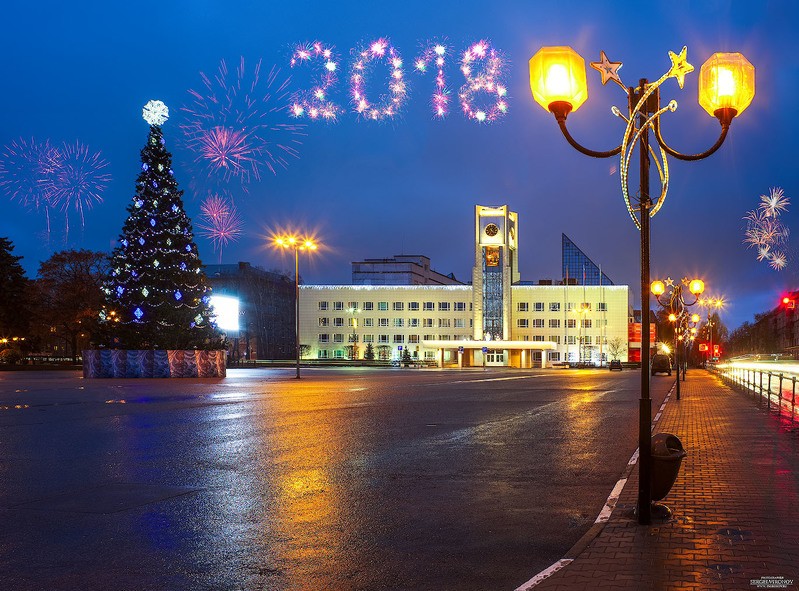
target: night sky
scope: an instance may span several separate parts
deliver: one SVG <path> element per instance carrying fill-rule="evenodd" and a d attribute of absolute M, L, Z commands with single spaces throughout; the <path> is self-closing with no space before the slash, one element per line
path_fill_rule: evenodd
<path fill-rule="evenodd" d="M 598 61 L 600 49 L 624 64 L 619 73 L 626 84 L 657 79 L 670 68 L 668 53 L 688 46 L 688 61 L 695 66 L 682 91 L 674 78 L 661 87 L 662 98 L 678 100 L 679 109 L 663 116 L 663 135 L 676 148 L 689 153 L 704 150 L 716 140 L 720 125 L 696 103 L 698 72 L 714 51 L 742 52 L 757 69 L 755 102 L 733 123 L 727 143 L 711 158 L 691 164 L 670 159 L 671 187 L 665 205 L 652 224 L 652 277 L 697 275 L 705 279 L 709 295 L 723 295 L 730 302 L 721 318 L 731 328 L 774 306 L 782 290 L 797 287 L 796 236 L 788 244 L 793 255 L 785 271 L 773 271 L 743 244 L 745 215 L 771 187 L 782 187 L 792 202 L 782 221 L 793 229 L 799 203 L 794 144 L 797 124 L 792 112 L 799 82 L 798 4 L 792 1 L 640 3 L 563 1 L 559 2 L 252 2 L 188 0 L 162 3 L 96 2 L 14 2 L 4 6 L 0 39 L 3 91 L 0 95 L 0 146 L 25 138 L 56 143 L 80 141 L 107 161 L 111 179 L 100 202 L 86 213 L 85 231 L 72 211 L 69 247 L 110 250 L 119 234 L 140 168 L 139 152 L 148 136 L 140 109 L 150 98 L 165 101 L 173 115 L 163 127 L 188 213 L 197 222 L 202 198 L 211 190 L 227 188 L 244 218 L 242 238 L 223 249 L 223 263 L 247 261 L 265 268 L 290 268 L 292 262 L 267 247 L 269 233 L 288 227 L 311 230 L 325 247 L 310 260 L 301 260 L 301 274 L 307 283 L 349 283 L 351 261 L 405 253 L 428 255 L 435 269 L 467 281 L 471 273 L 474 205 L 508 205 L 519 214 L 520 268 L 523 280 L 560 277 L 560 233 L 569 235 L 618 284 L 629 284 L 638 303 L 639 266 L 638 233 L 627 214 L 619 187 L 618 158 L 596 160 L 577 153 L 562 137 L 552 116 L 533 102 L 529 89 L 527 60 L 543 45 L 570 45 L 588 61 Z M 288 65 L 296 45 L 319 40 L 339 55 L 339 80 L 327 96 L 346 110 L 334 123 L 293 120 L 284 109 L 268 114 L 274 124 L 308 123 L 298 137 L 281 128 L 264 134 L 270 146 L 298 138 L 298 158 L 242 185 L 237 177 L 225 185 L 211 180 L 184 142 L 181 127 L 189 117 L 180 107 L 192 103 L 188 89 L 202 90 L 200 72 L 215 74 L 223 58 L 233 71 L 243 57 L 248 71 L 261 59 L 262 77 L 275 66 L 281 81 L 291 77 L 290 92 L 306 86 L 315 70 Z M 348 88 L 352 48 L 386 37 L 402 57 L 409 91 L 402 113 L 388 122 L 367 121 L 353 112 Z M 464 80 L 457 63 L 465 48 L 483 39 L 504 54 L 509 110 L 492 124 L 466 120 L 456 97 Z M 63 213 L 54 212 L 48 253 L 43 215 L 0 193 L 0 236 L 10 237 L 30 277 L 53 250 L 63 248 Z M 588 68 L 589 100 L 568 118 L 571 133 L 591 149 L 607 150 L 619 144 L 624 126 L 609 110 L 627 105 L 623 90 L 612 84 L 603 87 L 598 73 Z M 434 119 L 430 106 L 435 73 L 417 74 L 412 65 L 426 41 L 442 38 L 452 49 L 445 75 L 452 91 L 449 115 L 443 120 Z M 387 66 L 375 68 L 366 88 L 373 96 L 386 87 Z M 205 264 L 218 262 L 208 238 L 196 238 Z M 280 110 L 288 104 L 273 97 L 268 106 Z"/>

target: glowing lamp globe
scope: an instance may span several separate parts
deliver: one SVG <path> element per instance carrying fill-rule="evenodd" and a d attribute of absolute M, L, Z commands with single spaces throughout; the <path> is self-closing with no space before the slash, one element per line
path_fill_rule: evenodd
<path fill-rule="evenodd" d="M 700 320 L 700 316 L 697 314 L 693 314 L 691 317 L 691 321 L 694 323 L 698 323 Z"/>
<path fill-rule="evenodd" d="M 668 317 L 668 320 L 671 322 L 675 322 L 677 318 L 675 314 L 674 313 L 670 313 Z"/>
<path fill-rule="evenodd" d="M 741 114 L 751 103 L 755 94 L 755 68 L 741 53 L 716 53 L 703 64 L 700 71 L 698 88 L 700 105 L 712 116 L 719 118 L 726 117 L 730 120 L 734 117 Z"/>
<path fill-rule="evenodd" d="M 665 291 L 665 285 L 663 281 L 657 280 L 651 283 L 651 292 L 657 296 L 662 295 Z"/>
<path fill-rule="evenodd" d="M 689 285 L 689 289 L 691 293 L 695 295 L 699 295 L 704 292 L 704 282 L 699 279 L 695 279 L 690 281 Z"/>
<path fill-rule="evenodd" d="M 554 113 L 559 109 L 558 103 L 566 103 L 560 106 L 561 111 L 566 104 L 565 113 L 577 110 L 585 101 L 588 97 L 585 63 L 582 57 L 570 47 L 564 46 L 542 47 L 529 61 L 529 71 L 531 92 L 535 101 L 545 109 Z"/>

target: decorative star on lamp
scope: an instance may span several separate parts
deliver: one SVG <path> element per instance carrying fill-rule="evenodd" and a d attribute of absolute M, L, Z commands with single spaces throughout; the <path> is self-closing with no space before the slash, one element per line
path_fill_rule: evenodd
<path fill-rule="evenodd" d="M 160 126 L 168 120 L 169 116 L 169 111 L 167 106 L 161 100 L 150 100 L 143 108 L 142 113 L 143 119 L 150 125 Z"/>
<path fill-rule="evenodd" d="M 675 77 L 681 89 L 684 87 L 684 81 L 685 75 L 693 71 L 694 67 L 689 63 L 687 61 L 687 46 L 684 46 L 679 55 L 669 50 L 669 57 L 672 63 L 671 67 L 667 74 L 668 77 Z"/>
<path fill-rule="evenodd" d="M 612 80 L 621 86 L 626 89 L 617 72 L 623 66 L 622 62 L 610 62 L 604 51 L 600 51 L 600 62 L 591 62 L 590 66 L 601 74 L 603 85 Z"/>

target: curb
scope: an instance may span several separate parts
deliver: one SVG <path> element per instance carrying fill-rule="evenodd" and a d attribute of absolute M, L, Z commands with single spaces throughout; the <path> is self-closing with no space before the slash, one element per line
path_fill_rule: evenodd
<path fill-rule="evenodd" d="M 639 448 L 636 448 L 621 476 L 612 490 L 603 508 L 593 524 L 589 529 L 566 553 L 564 557 L 538 573 L 526 582 L 515 589 L 515 591 L 528 591 L 554 574 L 567 566 L 577 558 L 603 530 L 609 520 L 632 471 L 638 462 Z M 654 430 L 662 415 L 664 409 L 676 388 L 676 380 L 664 399 L 664 400 L 652 422 L 651 431 Z"/>

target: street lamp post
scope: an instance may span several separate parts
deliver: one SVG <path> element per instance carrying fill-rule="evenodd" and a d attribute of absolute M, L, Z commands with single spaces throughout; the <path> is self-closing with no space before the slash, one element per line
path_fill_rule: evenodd
<path fill-rule="evenodd" d="M 660 280 L 653 281 L 650 288 L 658 303 L 665 309 L 669 311 L 669 319 L 674 325 L 674 340 L 675 362 L 677 370 L 676 396 L 678 401 L 681 397 L 680 388 L 680 378 L 681 364 L 679 356 L 680 349 L 678 342 L 684 340 L 678 336 L 690 331 L 689 320 L 687 308 L 697 303 L 700 295 L 704 292 L 704 282 L 699 279 L 690 280 L 686 278 L 676 282 L 670 277 L 664 281 Z M 690 292 L 694 297 L 693 301 L 686 301 L 683 291 L 683 287 L 687 287 Z M 699 319 L 698 315 L 694 314 L 690 318 L 694 328 Z"/>
<path fill-rule="evenodd" d="M 620 155 L 620 173 L 622 193 L 630 216 L 640 231 L 642 336 L 641 353 L 641 395 L 639 407 L 639 475 L 638 518 L 640 524 L 649 524 L 651 519 L 651 452 L 650 445 L 651 403 L 649 394 L 650 332 L 649 324 L 650 240 L 650 217 L 655 215 L 663 205 L 668 187 L 669 176 L 667 155 L 686 161 L 700 160 L 713 154 L 724 142 L 733 119 L 747 108 L 754 96 L 754 67 L 740 53 L 716 53 L 701 67 L 699 83 L 699 104 L 721 123 L 721 134 L 713 146 L 700 154 L 683 154 L 671 148 L 662 137 L 659 118 L 668 111 L 676 111 L 677 103 L 673 100 L 661 108 L 660 85 L 674 76 L 682 89 L 685 75 L 693 70 L 686 57 L 687 47 L 678 54 L 670 52 L 671 68 L 653 83 L 641 78 L 637 86 L 625 86 L 618 74 L 622 62 L 611 62 L 603 51 L 598 62 L 590 63 L 601 74 L 603 85 L 612 80 L 625 91 L 628 97 L 626 114 L 614 106 L 611 112 L 627 123 L 620 145 L 608 151 L 596 151 L 584 147 L 571 136 L 566 125 L 567 116 L 578 109 L 588 97 L 584 59 L 569 47 L 542 47 L 529 61 L 531 91 L 536 102 L 553 114 L 567 142 L 580 152 L 591 157 L 604 158 Z M 650 155 L 655 155 L 654 146 L 650 145 L 650 130 L 663 160 L 655 160 L 660 179 L 661 189 L 657 200 L 650 197 Z M 631 202 L 628 177 L 631 157 L 637 145 L 639 152 L 639 190 L 636 204 Z"/>
<path fill-rule="evenodd" d="M 724 305 L 724 297 L 710 297 L 702 299 L 698 302 L 700 306 L 707 308 L 707 318 L 706 325 L 709 335 L 709 346 L 707 354 L 707 359 L 714 357 L 713 350 L 713 329 L 714 323 L 711 319 L 711 311 L 714 307 L 717 313 Z"/>
<path fill-rule="evenodd" d="M 301 379 L 300 366 L 301 351 L 300 336 L 299 290 L 299 277 L 298 270 L 299 252 L 302 251 L 312 252 L 318 249 L 318 245 L 310 237 L 300 238 L 293 235 L 279 236 L 274 239 L 274 245 L 281 248 L 294 250 L 295 309 L 295 344 L 296 366 L 296 379 Z"/>

